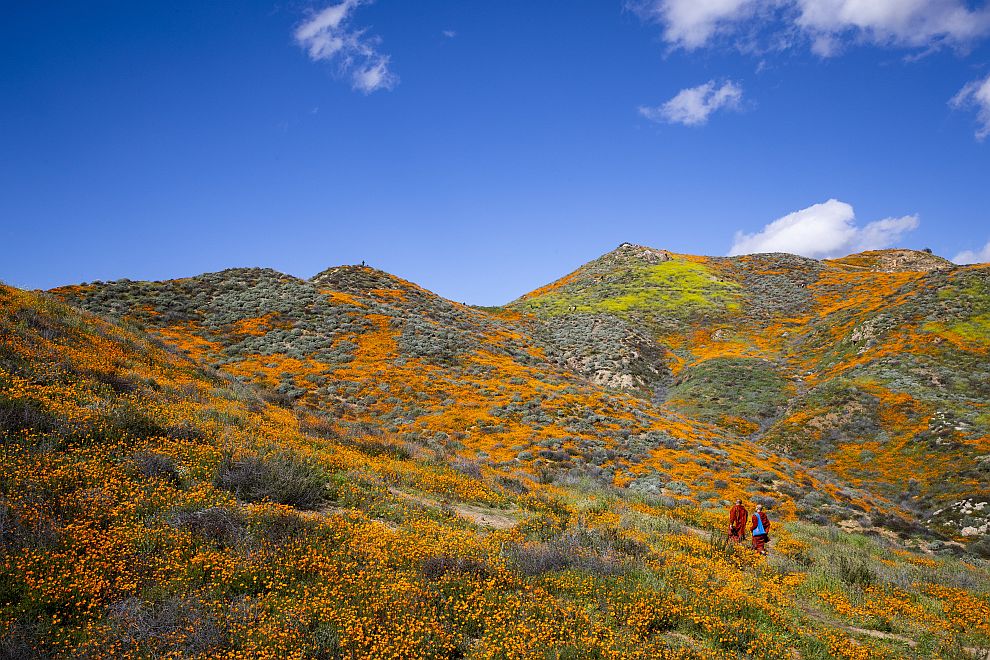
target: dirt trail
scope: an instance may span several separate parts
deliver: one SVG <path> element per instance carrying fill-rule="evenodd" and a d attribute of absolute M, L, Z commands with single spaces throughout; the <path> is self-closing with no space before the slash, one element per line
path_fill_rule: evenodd
<path fill-rule="evenodd" d="M 316 510 L 308 511 L 299 511 L 298 514 L 307 519 L 321 518 L 337 514 L 344 514 L 351 511 L 357 510 L 333 505 L 325 505 Z M 400 527 L 396 523 L 379 518 L 371 518 L 372 521 L 382 525 L 392 530 L 396 530 Z"/>
<path fill-rule="evenodd" d="M 512 528 L 519 523 L 517 509 L 497 509 L 489 507 L 459 503 L 450 503 L 446 505 L 459 516 L 469 520 L 479 526 L 500 530 Z M 433 508 L 443 508 L 444 502 L 421 495 L 410 493 L 394 487 L 389 487 L 389 492 L 399 497 Z"/>
<path fill-rule="evenodd" d="M 918 646 L 918 642 L 915 640 L 902 635 L 857 627 L 845 624 L 838 620 L 828 616 L 824 613 L 811 607 L 805 605 L 800 607 L 801 611 L 810 618 L 815 621 L 838 630 L 843 630 L 848 633 L 876 639 L 902 643 L 913 649 Z"/>

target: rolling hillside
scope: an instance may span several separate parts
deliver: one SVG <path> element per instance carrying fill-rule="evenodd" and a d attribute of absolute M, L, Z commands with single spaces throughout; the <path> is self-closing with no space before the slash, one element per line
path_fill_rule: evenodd
<path fill-rule="evenodd" d="M 651 491 L 563 475 L 556 482 L 506 474 L 483 462 L 472 462 L 366 423 L 333 420 L 300 402 L 297 393 L 249 383 L 188 356 L 130 324 L 114 324 L 37 294 L 0 287 L 0 557 L 0 651 L 6 657 L 73 657 L 732 658 L 741 655 L 820 657 L 971 657 L 990 643 L 987 562 L 932 553 L 927 545 L 783 520 L 778 510 L 770 560 L 724 543 L 724 512 Z M 188 338 L 187 347 L 215 350 Z"/>
<path fill-rule="evenodd" d="M 474 308 L 450 302 L 400 278 L 367 267 L 337 266 L 306 281 L 265 269 L 237 269 L 174 281 L 92 283 L 40 294 L 0 286 L 0 535 L 3 569 L 0 579 L 0 650 L 6 657 L 314 657 L 499 658 L 972 657 L 990 647 L 990 576 L 987 555 L 986 315 L 986 267 L 954 267 L 926 253 L 884 252 L 819 262 L 781 254 L 715 260 L 626 245 L 504 308 Z M 736 497 L 767 505 L 775 522 L 769 559 L 724 543 L 725 506 Z"/>
<path fill-rule="evenodd" d="M 867 489 L 901 506 L 935 528 L 958 535 L 963 528 L 990 530 L 985 519 L 961 520 L 957 510 L 968 497 L 990 493 L 990 416 L 990 266 L 957 267 L 933 254 L 903 250 L 872 252 L 821 262 L 791 255 L 769 254 L 730 258 L 695 257 L 630 245 L 625 245 L 563 278 L 512 303 L 508 308 L 537 315 L 566 361 L 592 379 L 612 381 L 652 398 L 659 408 L 704 421 L 826 470 L 846 485 Z M 626 362 L 615 361 L 611 346 L 638 343 L 646 336 L 656 341 Z M 598 325 L 624 328 L 616 341 L 601 341 L 585 329 Z"/>
<path fill-rule="evenodd" d="M 241 269 L 160 283 L 117 282 L 62 288 L 56 294 L 97 314 L 139 323 L 194 357 L 336 421 L 374 425 L 395 436 L 512 475 L 548 480 L 583 477 L 693 503 L 757 496 L 781 510 L 814 520 L 918 532 L 924 527 L 950 538 L 980 542 L 990 521 L 977 513 L 961 514 L 967 500 L 990 492 L 989 360 L 990 287 L 987 267 L 957 267 L 934 255 L 903 250 L 869 253 L 823 262 L 782 254 L 708 259 L 626 244 L 502 309 L 473 308 L 448 301 L 399 278 L 367 267 L 339 266 L 305 281 L 269 270 Z"/>
<path fill-rule="evenodd" d="M 507 310 L 481 310 L 452 303 L 403 280 L 366 267 L 338 267 L 306 281 L 265 270 L 235 270 L 161 283 L 120 282 L 62 289 L 56 293 L 96 313 L 142 324 L 190 355 L 313 413 L 316 417 L 381 431 L 459 461 L 491 467 L 509 479 L 570 480 L 584 478 L 663 496 L 671 505 L 706 502 L 716 509 L 724 499 L 757 497 L 790 516 L 802 498 L 814 494 L 816 509 L 844 519 L 866 512 L 896 516 L 896 507 L 865 491 L 847 488 L 730 430 L 657 406 L 637 393 L 604 387 L 569 368 L 567 360 L 554 355 L 558 345 L 545 337 L 538 320 Z"/>

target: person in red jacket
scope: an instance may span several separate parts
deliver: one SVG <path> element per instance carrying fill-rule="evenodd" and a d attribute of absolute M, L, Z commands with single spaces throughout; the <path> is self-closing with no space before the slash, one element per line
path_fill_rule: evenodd
<path fill-rule="evenodd" d="M 737 499 L 735 503 L 731 508 L 729 514 L 729 539 L 734 542 L 738 543 L 745 539 L 746 531 L 746 524 L 748 517 L 748 513 L 741 500 Z"/>
<path fill-rule="evenodd" d="M 752 546 L 754 550 L 763 555 L 767 555 L 766 544 L 770 539 L 768 533 L 770 525 L 769 519 L 764 511 L 762 505 L 757 505 L 750 524 L 750 529 L 752 536 Z"/>

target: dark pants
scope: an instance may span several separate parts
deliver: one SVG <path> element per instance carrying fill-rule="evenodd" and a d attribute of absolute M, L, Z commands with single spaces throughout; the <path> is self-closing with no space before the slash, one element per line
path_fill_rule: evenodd
<path fill-rule="evenodd" d="M 761 535 L 754 534 L 752 538 L 752 545 L 753 549 L 762 554 L 766 554 L 765 544 L 769 541 L 769 537 L 766 533 Z"/>

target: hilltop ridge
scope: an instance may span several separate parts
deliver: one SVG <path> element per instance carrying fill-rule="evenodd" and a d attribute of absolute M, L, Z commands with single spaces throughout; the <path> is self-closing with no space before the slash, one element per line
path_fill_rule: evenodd
<path fill-rule="evenodd" d="M 952 262 L 928 251 L 921 251 L 905 249 L 868 250 L 841 258 L 828 260 L 832 263 L 841 264 L 852 267 L 865 268 L 880 272 L 908 272 L 927 271 L 957 267 Z"/>

